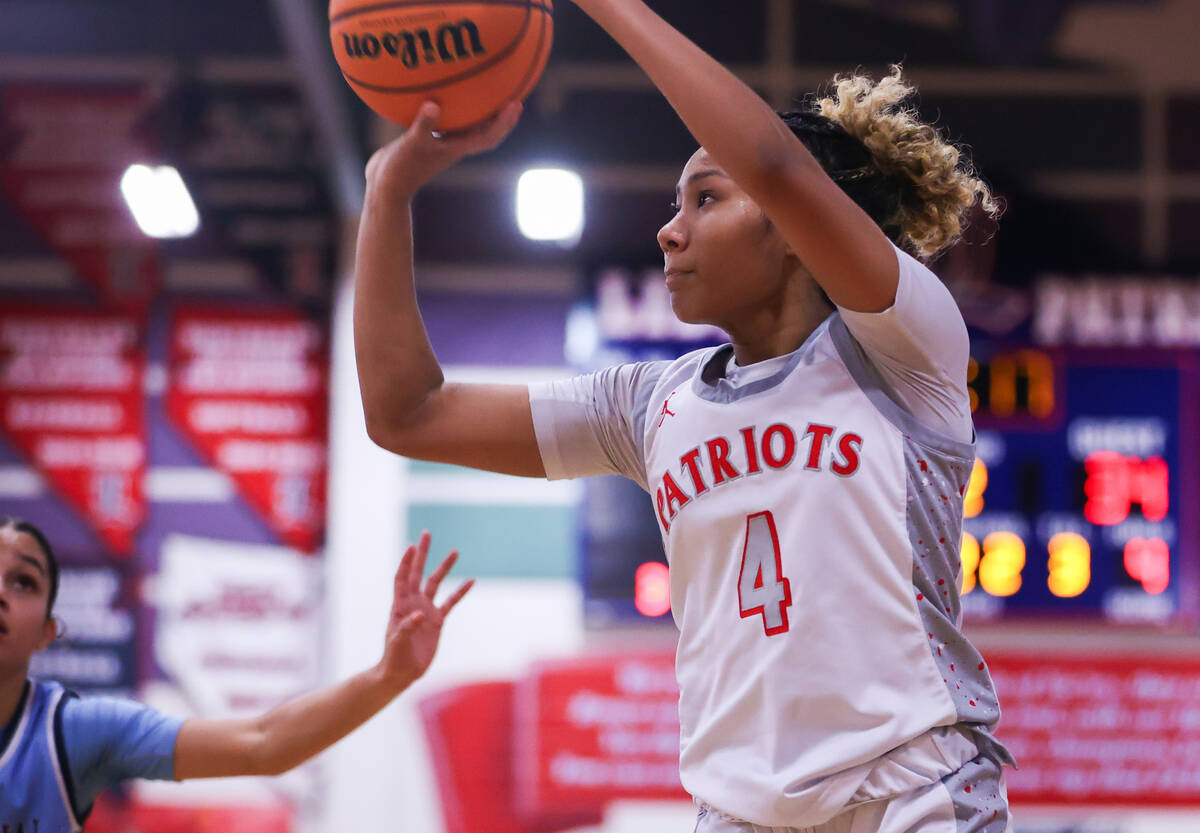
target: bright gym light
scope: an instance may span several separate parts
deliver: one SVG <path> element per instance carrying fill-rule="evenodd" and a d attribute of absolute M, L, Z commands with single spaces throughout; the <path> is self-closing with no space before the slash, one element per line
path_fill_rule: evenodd
<path fill-rule="evenodd" d="M 539 241 L 555 241 L 565 246 L 574 245 L 580 238 L 584 221 L 584 191 L 581 177 L 572 171 L 560 169 L 532 169 L 523 173 L 517 182 L 516 205 L 518 227 L 526 238 Z"/>
<path fill-rule="evenodd" d="M 199 227 L 199 216 L 195 205 L 179 172 L 172 166 L 151 167 L 140 163 L 129 166 L 122 178 L 120 184 L 122 194 L 139 227 L 147 236 L 155 238 L 178 238 L 192 236 Z"/>

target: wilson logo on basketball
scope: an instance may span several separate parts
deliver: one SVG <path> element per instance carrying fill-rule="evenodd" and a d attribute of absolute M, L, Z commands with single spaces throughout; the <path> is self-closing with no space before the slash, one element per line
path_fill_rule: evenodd
<path fill-rule="evenodd" d="M 487 54 L 477 25 L 468 18 L 457 22 L 443 24 L 434 31 L 424 28 L 383 33 L 379 35 L 342 33 L 345 54 L 347 58 L 375 60 L 382 56 L 397 58 L 405 68 L 414 69 L 423 64 L 448 63 L 477 57 Z"/>

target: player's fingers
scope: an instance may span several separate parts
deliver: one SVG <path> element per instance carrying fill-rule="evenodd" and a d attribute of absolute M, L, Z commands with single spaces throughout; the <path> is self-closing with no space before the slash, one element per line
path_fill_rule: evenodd
<path fill-rule="evenodd" d="M 423 139 L 430 136 L 434 133 L 437 120 L 440 115 L 440 107 L 435 101 L 429 100 L 422 104 L 408 130 L 413 131 L 416 136 Z"/>
<path fill-rule="evenodd" d="M 422 532 L 417 542 L 413 568 L 409 577 L 410 581 L 409 586 L 412 592 L 420 592 L 420 584 L 424 574 L 427 556 L 432 538 L 428 530 Z"/>
<path fill-rule="evenodd" d="M 470 137 L 470 152 L 476 153 L 492 149 L 500 144 L 504 139 L 515 127 L 519 120 L 524 107 L 521 102 L 514 101 L 505 106 L 498 115 L 494 118 L 477 133 Z"/>
<path fill-rule="evenodd" d="M 437 591 L 441 583 L 453 566 L 458 557 L 458 551 L 454 550 L 449 553 L 445 559 L 441 562 L 428 579 L 425 585 L 424 593 L 427 598 L 432 601 L 436 596 Z"/>
<path fill-rule="evenodd" d="M 475 579 L 470 579 L 465 582 L 451 594 L 443 604 L 438 608 L 443 617 L 448 614 L 475 584 Z"/>
<path fill-rule="evenodd" d="M 416 552 L 415 546 L 409 545 L 403 554 L 396 572 L 394 582 L 394 593 L 400 593 L 409 587 L 411 580 L 410 576 L 413 562 Z"/>

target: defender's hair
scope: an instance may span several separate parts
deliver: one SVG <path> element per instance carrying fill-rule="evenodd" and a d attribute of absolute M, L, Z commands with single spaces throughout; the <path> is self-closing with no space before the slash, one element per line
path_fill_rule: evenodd
<path fill-rule="evenodd" d="M 832 96 L 812 99 L 810 109 L 779 114 L 839 186 L 869 215 L 898 246 L 919 257 L 930 258 L 956 241 L 964 229 L 966 212 L 978 202 L 987 214 L 995 219 L 1001 210 L 986 184 L 977 175 L 965 153 L 938 133 L 936 129 L 921 121 L 915 109 L 903 106 L 916 90 L 903 79 L 900 66 L 893 65 L 890 74 L 877 82 L 861 74 L 834 77 Z"/>
<path fill-rule="evenodd" d="M 31 523 L 17 518 L 0 516 L 0 529 L 11 527 L 18 532 L 27 534 L 35 540 L 46 557 L 48 573 L 49 591 L 46 614 L 47 618 L 51 618 L 59 587 L 59 567 L 57 559 L 47 538 L 39 528 Z"/>

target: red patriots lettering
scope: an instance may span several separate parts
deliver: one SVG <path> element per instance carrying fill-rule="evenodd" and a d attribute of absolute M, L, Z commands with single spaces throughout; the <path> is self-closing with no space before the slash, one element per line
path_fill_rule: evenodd
<path fill-rule="evenodd" d="M 681 466 L 685 466 L 690 475 L 697 496 L 706 492 L 708 488 L 701 475 L 698 463 L 700 451 L 698 447 L 691 450 L 681 458 Z"/>
<path fill-rule="evenodd" d="M 790 464 L 794 456 L 796 444 L 795 434 L 787 424 L 777 423 L 767 428 L 762 437 L 762 455 L 765 462 L 771 467 L 777 469 L 783 468 Z M 780 436 L 784 439 L 782 452 L 779 456 L 775 456 L 773 443 L 776 436 Z"/>
<path fill-rule="evenodd" d="M 748 467 L 747 474 L 757 474 L 760 470 L 755 442 L 755 430 L 753 426 L 746 428 L 740 430 L 743 438 L 748 462 Z"/>
<path fill-rule="evenodd" d="M 666 472 L 663 478 L 663 484 L 665 492 L 666 504 L 670 518 L 673 519 L 678 510 L 688 503 L 691 499 L 678 485 L 669 472 Z M 678 506 L 674 505 L 678 502 Z"/>
<path fill-rule="evenodd" d="M 841 476 L 848 476 L 854 474 L 859 468 L 860 458 L 859 454 L 863 441 L 861 437 L 853 433 L 846 433 L 839 439 L 837 447 L 842 459 L 831 466 L 832 471 Z"/>
<path fill-rule="evenodd" d="M 730 444 L 724 437 L 718 437 L 705 442 L 708 451 L 710 463 L 713 473 L 714 485 L 720 485 L 727 479 L 737 478 L 741 475 L 727 459 L 730 452 Z"/>
<path fill-rule="evenodd" d="M 760 435 L 755 426 L 739 429 L 742 442 L 738 452 L 744 453 L 745 469 L 741 471 L 741 459 L 736 466 L 731 456 L 738 456 L 730 439 L 722 436 L 712 437 L 685 452 L 679 459 L 677 474 L 670 470 L 663 473 L 654 496 L 657 516 L 664 532 L 669 532 L 677 514 L 693 500 L 741 477 L 781 470 L 790 465 L 797 456 L 797 433 L 790 425 L 780 422 L 769 425 Z M 841 477 L 848 477 L 860 471 L 864 438 L 856 432 L 838 433 L 837 427 L 809 422 L 802 437 L 810 440 L 805 470 L 817 472 L 828 470 Z M 679 477 L 684 474 L 691 480 L 691 494 L 680 485 L 689 481 Z M 671 414 L 666 410 L 670 397 L 664 404 L 664 416 Z M 760 459 L 767 465 L 765 471 L 760 464 Z"/>
<path fill-rule="evenodd" d="M 804 437 L 813 436 L 806 468 L 810 470 L 820 470 L 820 464 L 825 442 L 834 431 L 834 427 L 811 423 L 807 427 Z"/>

